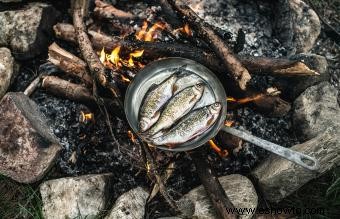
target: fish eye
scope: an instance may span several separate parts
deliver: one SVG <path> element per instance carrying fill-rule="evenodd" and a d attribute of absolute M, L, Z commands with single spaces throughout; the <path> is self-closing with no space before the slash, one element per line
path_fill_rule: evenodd
<path fill-rule="evenodd" d="M 214 103 L 214 107 L 219 107 L 221 105 L 218 103 Z"/>

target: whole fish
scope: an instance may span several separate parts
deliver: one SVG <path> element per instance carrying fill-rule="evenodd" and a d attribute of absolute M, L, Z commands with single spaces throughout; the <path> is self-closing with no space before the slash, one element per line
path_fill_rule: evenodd
<path fill-rule="evenodd" d="M 170 100 L 162 112 L 158 120 L 155 125 L 150 128 L 145 135 L 151 136 L 162 130 L 170 127 L 178 120 L 189 112 L 200 99 L 203 93 L 205 87 L 203 83 L 198 83 L 198 84 L 186 88 L 172 98 Z"/>
<path fill-rule="evenodd" d="M 213 125 L 217 119 L 219 115 L 222 108 L 221 104 L 216 102 L 216 103 L 204 107 L 193 111 L 181 120 L 177 125 L 172 128 L 166 133 L 151 140 L 156 145 L 165 145 L 172 146 L 186 142 L 192 139 L 201 134 Z"/>
<path fill-rule="evenodd" d="M 174 85 L 177 79 L 177 74 L 174 74 L 169 77 L 159 84 L 154 86 L 147 94 L 144 100 L 140 109 L 139 116 L 139 128 L 140 132 L 143 132 L 150 128 L 158 119 L 160 115 L 159 109 L 171 98 L 174 92 Z"/>

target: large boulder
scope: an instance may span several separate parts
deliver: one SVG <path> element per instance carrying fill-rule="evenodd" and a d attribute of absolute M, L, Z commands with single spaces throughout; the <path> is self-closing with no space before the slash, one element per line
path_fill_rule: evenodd
<path fill-rule="evenodd" d="M 244 209 L 246 208 L 255 210 L 252 212 L 243 212 L 240 218 L 248 219 L 252 218 L 258 203 L 258 197 L 255 189 L 253 185 L 250 180 L 246 177 L 238 174 L 234 174 L 221 177 L 218 178 L 227 195 L 230 200 L 236 209 Z M 180 207 L 185 216 L 190 218 L 205 219 L 211 219 L 218 218 L 214 208 L 206 193 L 204 188 L 202 185 L 196 188 L 195 188 L 181 198 L 179 202 Z"/>
<path fill-rule="evenodd" d="M 310 139 L 325 131 L 329 127 L 334 127 L 340 130 L 340 109 L 339 104 L 337 100 L 338 91 L 331 84 L 327 82 L 323 82 L 319 84 L 311 87 L 310 87 L 299 96 L 294 102 L 293 123 L 296 130 L 300 139 L 303 140 Z"/>
<path fill-rule="evenodd" d="M 276 155 L 272 155 L 258 166 L 252 173 L 254 177 L 258 180 L 258 184 L 265 199 L 271 202 L 279 202 L 311 180 L 320 176 L 331 169 L 340 164 L 340 138 L 339 140 L 340 132 L 339 128 L 331 127 L 324 130 L 316 137 L 301 144 L 295 145 L 290 149 L 315 157 L 319 162 L 319 169 L 315 171 L 308 170 L 296 164 Z"/>
<path fill-rule="evenodd" d="M 52 165 L 58 154 L 61 148 L 60 144 L 50 129 L 43 114 L 38 109 L 38 105 L 22 93 L 14 93 L 8 92 L 3 98 L 0 103 L 0 173 L 13 179 L 21 183 L 31 183 L 40 180 Z"/>
<path fill-rule="evenodd" d="M 276 15 L 275 30 L 278 37 L 285 46 L 289 48 L 291 54 L 307 52 L 311 50 L 315 43 L 315 42 L 319 35 L 321 30 L 321 24 L 317 14 L 313 11 L 311 7 L 307 5 L 304 1 L 298 0 L 279 0 L 276 2 L 275 17 Z"/>
<path fill-rule="evenodd" d="M 16 10 L 0 12 L 0 46 L 5 46 L 11 49 L 14 55 L 18 59 L 26 59 L 31 58 L 39 54 L 43 51 L 46 50 L 53 32 L 53 25 L 55 24 L 58 13 L 50 4 L 34 2 L 24 6 L 21 10 Z"/>
<path fill-rule="evenodd" d="M 145 211 L 145 207 L 149 193 L 144 189 L 140 187 L 131 190 L 125 193 L 118 198 L 115 203 L 113 207 L 109 212 L 105 219 L 118 219 L 122 218 L 129 219 L 143 219 L 144 217 Z"/>
<path fill-rule="evenodd" d="M 0 49 L 0 99 L 3 97 L 7 90 L 11 82 L 11 80 L 15 71 L 15 63 L 14 59 L 11 54 L 10 50 L 4 47 L 3 47 L 1 48 Z"/>
<path fill-rule="evenodd" d="M 98 175 L 86 175 L 78 177 L 71 177 L 52 180 L 47 181 L 41 184 L 40 189 L 43 205 L 43 215 L 45 219 L 54 219 L 77 218 L 97 218 L 102 212 L 106 208 L 108 200 L 110 200 L 110 185 L 112 185 L 112 174 L 100 174 Z"/>

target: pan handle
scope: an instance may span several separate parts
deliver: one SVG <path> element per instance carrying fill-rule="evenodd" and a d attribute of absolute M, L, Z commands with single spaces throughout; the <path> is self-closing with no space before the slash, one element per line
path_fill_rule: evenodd
<path fill-rule="evenodd" d="M 262 148 L 278 155 L 299 165 L 310 170 L 317 170 L 319 167 L 319 162 L 313 157 L 304 154 L 279 145 L 273 143 L 254 136 L 245 132 L 240 131 L 234 128 L 223 126 L 222 130 L 230 134 L 238 137 L 244 140 L 254 144 Z"/>

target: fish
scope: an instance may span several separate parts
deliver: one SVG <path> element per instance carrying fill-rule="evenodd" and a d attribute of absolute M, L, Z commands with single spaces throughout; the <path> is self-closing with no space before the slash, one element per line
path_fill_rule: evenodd
<path fill-rule="evenodd" d="M 190 112 L 190 111 L 200 99 L 202 96 L 205 86 L 202 82 L 197 84 L 186 88 L 179 93 L 172 97 L 164 108 L 157 122 L 147 131 L 146 135 L 151 136 L 162 130 L 170 127 L 186 114 Z"/>
<path fill-rule="evenodd" d="M 176 125 L 167 132 L 162 135 L 152 139 L 151 140 L 154 145 L 167 145 L 171 147 L 180 144 L 184 143 L 200 135 L 211 127 L 216 121 L 219 116 L 220 112 L 222 108 L 222 104 L 218 102 L 212 104 L 195 110 L 186 115 L 183 119 L 179 121 L 177 125 Z"/>
<path fill-rule="evenodd" d="M 150 128 L 154 123 L 156 123 L 160 115 L 159 111 L 164 104 L 173 96 L 174 91 L 174 85 L 178 77 L 176 72 L 163 81 L 161 83 L 150 88 L 145 97 L 139 112 L 139 122 L 138 127 L 140 132 L 144 132 Z"/>
<path fill-rule="evenodd" d="M 199 83 L 203 83 L 202 77 L 201 79 L 198 75 L 197 75 L 190 72 L 189 74 L 187 70 L 186 69 L 186 73 L 184 73 L 180 74 L 180 76 L 177 80 L 174 86 L 176 87 L 176 92 L 173 94 L 176 94 L 180 92 L 181 91 L 186 88 L 194 85 Z"/>

